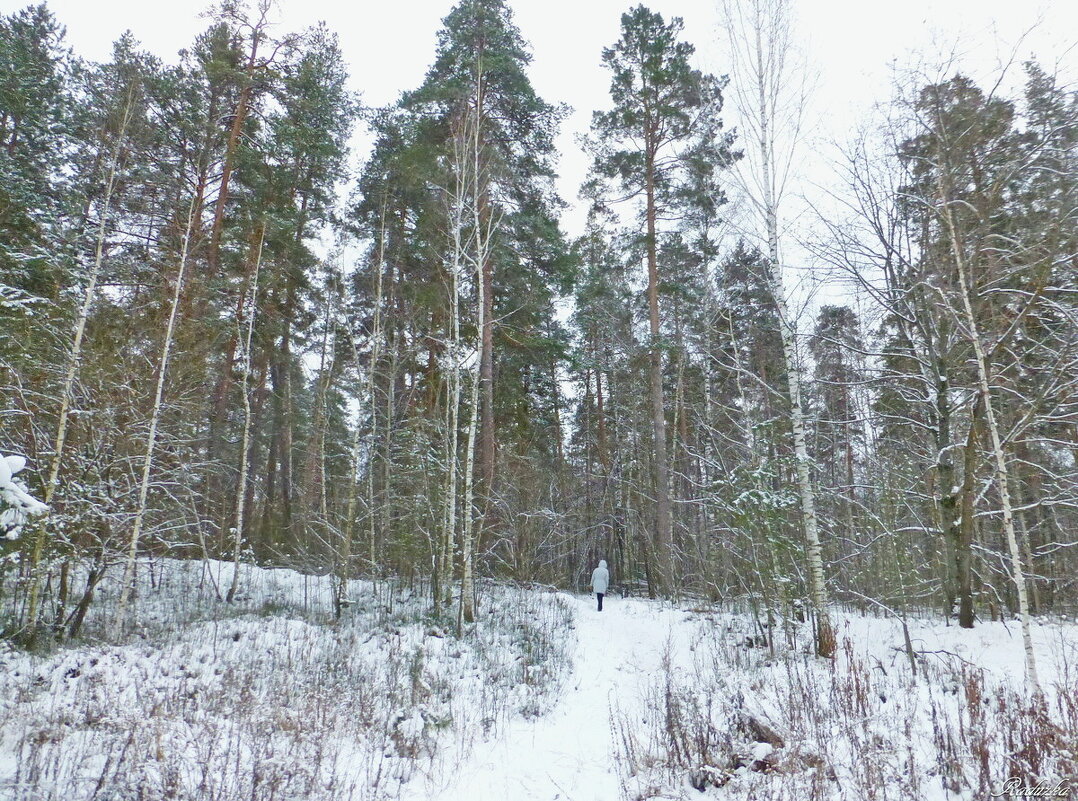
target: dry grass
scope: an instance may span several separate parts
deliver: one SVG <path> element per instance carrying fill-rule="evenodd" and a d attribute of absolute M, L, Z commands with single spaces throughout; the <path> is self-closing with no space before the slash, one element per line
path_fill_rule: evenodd
<path fill-rule="evenodd" d="M 196 572 L 178 562 L 174 572 L 141 595 L 139 635 L 120 643 L 77 644 L 42 656 L 7 651 L 0 666 L 1 797 L 15 801 L 82 801 L 86 799 L 189 799 L 193 801 L 253 801 L 375 799 L 396 797 L 401 785 L 423 774 L 447 771 L 467 754 L 474 739 L 495 730 L 511 717 L 544 710 L 568 664 L 570 612 L 553 596 L 491 586 L 484 591 L 496 606 L 460 639 L 425 614 L 426 600 L 401 589 L 357 587 L 348 620 L 330 623 L 328 599 L 293 574 L 250 593 L 238 609 L 207 599 Z"/>
<path fill-rule="evenodd" d="M 962 797 L 985 798 L 1011 776 L 1026 785 L 1063 783 L 1078 790 L 1078 702 L 1068 667 L 1046 697 L 1028 697 L 1020 684 L 990 682 L 982 671 L 959 659 L 921 658 L 916 678 L 902 658 L 888 664 L 868 656 L 847 636 L 838 659 L 828 663 L 794 649 L 772 658 L 765 649 L 747 647 L 737 625 L 727 629 L 703 622 L 693 669 L 677 670 L 667 658 L 645 701 L 644 720 L 617 709 L 612 719 L 624 799 L 691 798 L 714 787 L 717 798 L 762 800 L 863 799 L 867 801 L 922 801 L 926 798 Z"/>

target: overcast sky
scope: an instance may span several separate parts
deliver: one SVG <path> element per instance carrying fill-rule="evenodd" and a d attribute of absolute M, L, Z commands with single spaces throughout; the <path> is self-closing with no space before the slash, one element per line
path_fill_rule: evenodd
<path fill-rule="evenodd" d="M 981 82 L 993 80 L 1001 64 L 1016 56 L 1019 61 L 1035 55 L 1045 67 L 1074 80 L 1078 58 L 1078 2 L 1071 0 L 893 0 L 794 0 L 797 37 L 806 59 L 818 72 L 811 117 L 816 123 L 813 143 L 803 149 L 799 162 L 813 184 L 827 184 L 834 150 L 828 143 L 843 141 L 871 116 L 872 105 L 890 97 L 894 67 L 937 63 L 944 53 L 957 52 L 959 66 Z M 635 0 L 510 0 L 520 30 L 533 47 L 532 80 L 539 94 L 552 103 L 568 103 L 573 109 L 559 140 L 562 197 L 573 203 L 588 163 L 576 144 L 576 136 L 587 130 L 592 110 L 606 106 L 609 77 L 601 65 L 600 52 L 618 38 L 621 15 Z M 393 102 L 401 91 L 417 86 L 432 60 L 438 28 L 455 0 L 280 0 L 280 31 L 295 31 L 324 19 L 339 35 L 354 87 L 368 106 L 381 106 Z M 169 62 L 208 24 L 200 15 L 210 2 L 163 3 L 152 0 L 48 0 L 48 5 L 68 30 L 68 42 L 81 57 L 97 60 L 108 58 L 112 41 L 129 28 L 145 47 Z M 715 0 L 651 0 L 647 5 L 666 16 L 684 17 L 686 38 L 696 46 L 699 66 L 718 75 L 725 72 Z M 579 233 L 584 215 L 575 208 L 564 217 L 569 234 Z M 7 13 L 26 5 L 15 0 L 0 0 L 0 9 Z M 357 160 L 370 140 L 357 137 Z M 1020 84 L 1021 70 L 1013 69 L 1013 85 Z"/>
<path fill-rule="evenodd" d="M 888 97 L 892 62 L 904 65 L 923 54 L 931 60 L 958 44 L 966 69 L 987 76 L 1025 34 L 1018 57 L 1036 54 L 1048 67 L 1061 59 L 1068 70 L 1075 64 L 1074 42 L 1078 41 L 1078 1 L 1028 2 L 1020 0 L 794 0 L 798 32 L 810 61 L 820 69 L 814 101 L 822 139 L 840 139 L 866 115 L 873 101 Z M 618 38 L 620 14 L 633 4 L 627 0 L 510 0 L 518 25 L 533 49 L 532 79 L 539 93 L 548 101 L 567 103 L 575 109 L 561 136 L 563 197 L 572 202 L 587 165 L 575 144 L 575 135 L 586 130 L 592 109 L 606 106 L 609 77 L 600 64 L 600 51 Z M 295 30 L 324 19 L 339 35 L 355 89 L 362 92 L 364 102 L 375 107 L 392 102 L 401 91 L 418 85 L 431 61 L 439 24 L 454 3 L 448 0 L 280 0 L 281 30 Z M 127 28 L 151 51 L 170 61 L 207 23 L 199 14 L 209 2 L 163 3 L 150 0 L 49 0 L 48 4 L 68 30 L 68 40 L 78 54 L 94 60 L 107 58 L 113 41 Z M 685 37 L 697 46 L 700 66 L 717 73 L 724 72 L 722 50 L 717 33 L 715 0 L 653 0 L 647 5 L 665 15 L 685 18 Z M 26 4 L 12 0 L 0 0 L 0 9 L 10 13 Z"/>

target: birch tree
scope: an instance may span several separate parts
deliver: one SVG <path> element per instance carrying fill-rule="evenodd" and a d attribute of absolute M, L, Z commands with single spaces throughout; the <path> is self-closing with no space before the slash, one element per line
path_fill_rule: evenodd
<path fill-rule="evenodd" d="M 339 620 L 345 607 L 351 603 L 348 594 L 348 582 L 351 577 L 352 548 L 355 535 L 361 469 L 363 462 L 362 433 L 368 420 L 370 425 L 370 437 L 366 455 L 366 497 L 368 509 L 368 545 L 367 558 L 371 575 L 375 576 L 377 569 L 377 545 L 374 509 L 373 470 L 376 415 L 376 373 L 381 344 L 381 308 L 383 300 L 383 275 L 385 255 L 385 201 L 383 201 L 377 260 L 375 266 L 374 313 L 373 324 L 370 334 L 371 352 L 367 370 L 363 374 L 358 340 L 356 336 L 351 336 L 351 350 L 355 367 L 362 375 L 360 386 L 362 397 L 358 402 L 350 452 L 351 473 L 343 526 L 343 542 L 337 557 L 337 580 L 335 596 L 335 615 Z"/>
<path fill-rule="evenodd" d="M 258 285 L 266 227 L 263 221 L 260 232 L 252 277 L 249 301 L 247 305 L 246 324 L 243 336 L 243 353 L 241 387 L 241 396 L 243 407 L 243 422 L 240 446 L 240 468 L 236 494 L 235 516 L 233 526 L 233 575 L 226 599 L 230 603 L 234 600 L 239 586 L 241 547 L 244 528 L 245 505 L 247 493 L 252 416 L 250 392 L 251 358 L 251 350 L 258 300 Z"/>
<path fill-rule="evenodd" d="M 148 498 L 159 424 L 162 411 L 165 384 L 176 331 L 178 313 L 182 298 L 192 238 L 196 223 L 197 198 L 191 197 L 182 234 L 181 245 L 173 281 L 173 293 L 157 366 L 157 377 L 148 430 L 145 441 L 138 492 L 137 504 L 128 546 L 121 592 L 115 615 L 115 627 L 121 630 L 126 620 L 127 609 L 134 581 L 137 553 L 148 506 Z"/>
<path fill-rule="evenodd" d="M 971 294 L 962 242 L 954 220 L 949 193 L 945 185 L 941 189 L 941 212 L 946 226 L 958 272 L 962 306 L 975 356 L 982 402 L 991 443 L 996 473 L 996 481 L 1002 509 L 1003 526 L 1010 555 L 1019 608 L 1027 681 L 1036 694 L 1040 692 L 1030 628 L 1030 609 L 1027 584 L 1015 526 L 1013 509 L 1010 496 L 1009 471 L 992 398 L 989 365 L 972 305 Z"/>
<path fill-rule="evenodd" d="M 385 268 L 385 204 L 383 203 L 382 221 L 379 231 L 378 258 L 376 268 L 372 326 L 370 340 L 369 368 L 366 378 L 366 400 L 370 423 L 370 445 L 368 449 L 366 480 L 366 498 L 368 510 L 368 562 L 372 577 L 377 574 L 378 564 L 377 556 L 378 540 L 377 517 L 375 513 L 374 457 L 378 434 L 377 383 L 377 371 L 381 358 L 384 338 L 382 320 L 383 295 L 384 291 L 383 279 Z"/>
<path fill-rule="evenodd" d="M 789 0 L 724 0 L 722 8 L 731 62 L 733 98 L 748 146 L 738 176 L 755 213 L 755 225 L 768 257 L 770 290 L 777 308 L 785 360 L 790 404 L 789 409 L 806 554 L 809 590 L 816 617 L 816 653 L 829 658 L 835 651 L 835 638 L 827 606 L 828 600 L 810 460 L 806 440 L 801 367 L 797 347 L 797 322 L 790 311 L 783 282 L 783 264 L 780 237 L 780 208 L 798 143 L 805 100 L 803 75 L 793 62 Z"/>
<path fill-rule="evenodd" d="M 1040 692 L 1030 629 L 1030 604 L 1022 550 L 1015 524 L 1008 459 L 1001 430 L 994 378 L 1002 347 L 1040 299 L 1048 274 L 1039 275 L 1038 264 L 1029 265 L 1021 254 L 1023 233 L 1037 235 L 1015 229 L 1010 201 L 1018 176 L 1027 168 L 1028 157 L 1013 127 L 1014 110 L 1011 104 L 985 95 L 965 77 L 958 76 L 950 80 L 925 86 L 911 108 L 922 130 L 904 144 L 903 155 L 911 163 L 914 180 L 908 188 L 909 202 L 925 207 L 931 227 L 929 236 L 939 236 L 939 250 L 951 257 L 954 312 L 972 349 L 979 406 L 987 429 L 1005 540 L 1009 554 L 1022 632 L 1027 682 L 1034 692 Z M 983 297 L 981 288 L 1005 284 L 1011 275 L 1022 275 L 1024 287 L 1002 315 L 996 299 Z M 939 284 L 950 290 L 945 275 Z"/>
<path fill-rule="evenodd" d="M 439 612 L 444 603 L 447 607 L 452 601 L 452 571 L 458 514 L 457 510 L 459 474 L 459 420 L 462 385 L 462 366 L 464 343 L 461 334 L 461 272 L 467 262 L 466 208 L 469 189 L 467 171 L 469 144 L 465 119 L 457 121 L 453 143 L 451 176 L 447 176 L 448 186 L 445 191 L 447 233 L 450 241 L 448 270 L 449 284 L 448 362 L 447 366 L 444 429 L 446 438 L 444 452 L 446 467 L 443 520 L 436 553 L 432 585 L 434 608 Z"/>
<path fill-rule="evenodd" d="M 71 347 L 60 393 L 60 406 L 50 462 L 43 494 L 45 506 L 51 505 L 58 485 L 76 385 L 81 367 L 83 343 L 89 318 L 97 293 L 98 282 L 104 258 L 114 192 L 126 146 L 128 129 L 141 92 L 137 65 L 120 63 L 118 72 L 126 81 L 126 89 L 122 92 L 114 138 L 105 169 L 105 186 L 99 214 L 93 261 L 88 271 L 74 327 Z M 43 521 L 35 531 L 30 559 L 31 579 L 27 608 L 27 625 L 31 632 L 36 631 L 38 616 L 38 603 L 42 577 L 41 572 L 43 551 L 47 535 L 46 527 Z"/>
<path fill-rule="evenodd" d="M 484 63 L 480 53 L 476 66 L 475 98 L 465 112 L 464 139 L 467 147 L 464 163 L 466 173 L 465 186 L 471 186 L 470 201 L 473 251 L 470 257 L 475 267 L 477 292 L 476 311 L 478 338 L 476 352 L 482 354 L 486 337 L 486 317 L 489 309 L 486 296 L 488 290 L 484 273 L 490 258 L 490 249 L 494 231 L 497 225 L 497 212 L 487 212 L 485 198 L 488 192 L 488 162 L 483 127 L 482 100 L 485 89 Z M 473 376 L 466 447 L 464 485 L 461 580 L 460 618 L 463 622 L 472 623 L 475 617 L 474 596 L 474 542 L 475 518 L 473 508 L 475 446 L 480 413 L 480 385 L 484 378 L 483 359 L 479 358 Z"/>

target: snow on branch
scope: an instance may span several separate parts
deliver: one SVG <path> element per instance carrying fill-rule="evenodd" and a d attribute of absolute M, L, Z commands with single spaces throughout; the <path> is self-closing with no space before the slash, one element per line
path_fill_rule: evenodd
<path fill-rule="evenodd" d="M 14 455 L 0 456 L 0 527 L 0 531 L 7 539 L 16 539 L 22 526 L 29 517 L 43 514 L 48 511 L 48 507 L 33 497 L 15 476 L 25 468 L 26 462 L 25 457 Z"/>

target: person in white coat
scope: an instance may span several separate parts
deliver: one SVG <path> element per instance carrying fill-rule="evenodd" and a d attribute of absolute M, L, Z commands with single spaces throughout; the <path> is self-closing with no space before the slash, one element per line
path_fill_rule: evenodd
<path fill-rule="evenodd" d="M 609 573 L 606 560 L 601 560 L 598 567 L 593 571 L 591 581 L 592 588 L 597 597 L 598 607 L 598 611 L 601 612 L 603 608 L 603 598 L 608 588 L 609 580 Z"/>

